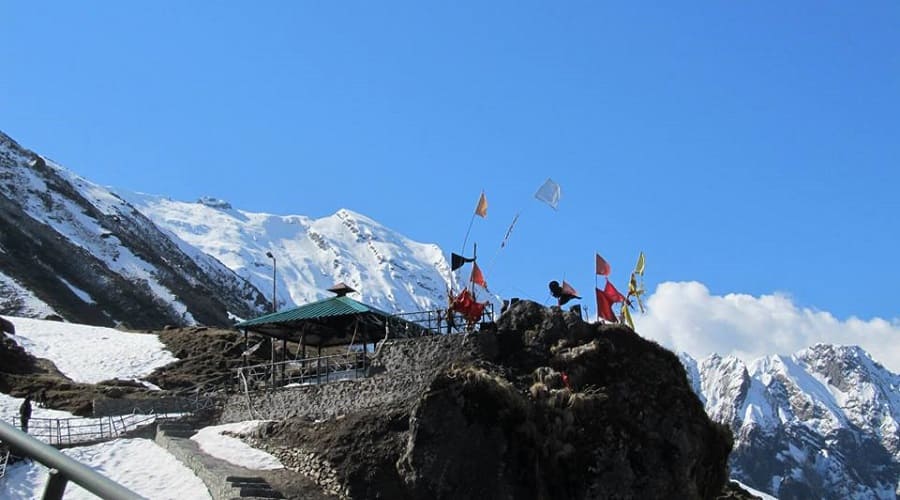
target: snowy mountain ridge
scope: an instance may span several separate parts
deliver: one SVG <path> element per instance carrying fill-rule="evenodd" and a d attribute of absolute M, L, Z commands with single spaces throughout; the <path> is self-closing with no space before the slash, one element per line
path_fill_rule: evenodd
<path fill-rule="evenodd" d="M 736 437 L 731 459 L 733 477 L 757 489 L 782 498 L 895 498 L 900 492 L 900 377 L 889 371 L 859 347 L 818 344 L 789 356 L 767 356 L 747 364 L 733 356 L 712 355 L 698 362 L 685 353 L 680 355 L 691 383 L 712 419 L 728 426 Z"/>
<path fill-rule="evenodd" d="M 298 215 L 281 216 L 233 209 L 229 202 L 205 196 L 195 203 L 176 201 L 164 197 L 120 191 L 116 192 L 176 239 L 217 259 L 260 290 L 271 294 L 274 269 L 279 308 L 306 303 L 332 296 L 326 289 L 339 282 L 345 282 L 359 292 L 359 300 L 390 312 L 408 312 L 445 307 L 447 286 L 450 270 L 442 251 L 437 245 L 415 242 L 363 215 L 343 208 L 330 216 L 317 219 Z M 275 258 L 275 270 L 268 252 Z"/>
<path fill-rule="evenodd" d="M 104 188 L 25 148 L 0 132 L 0 225 L 5 228 L 0 237 L 0 314 L 36 317 L 56 316 L 74 322 L 109 326 L 119 324 L 140 328 L 198 324 L 227 325 L 234 319 L 259 316 L 271 309 L 274 274 L 279 309 L 329 297 L 328 287 L 343 281 L 360 292 L 353 297 L 389 312 L 409 312 L 445 307 L 450 270 L 439 246 L 415 242 L 361 214 L 343 209 L 328 217 L 282 216 L 241 211 L 220 199 L 204 197 L 194 203 Z"/>
<path fill-rule="evenodd" d="M 0 223 L 4 229 L 0 235 L 0 284 L 5 292 L 0 303 L 0 311 L 7 314 L 48 313 L 72 321 L 101 325 L 127 324 L 136 327 L 158 327 L 167 324 L 220 324 L 228 321 L 228 313 L 245 316 L 265 310 L 266 300 L 261 293 L 212 257 L 184 250 L 159 230 L 153 222 L 115 194 L 22 147 L 0 132 Z"/>

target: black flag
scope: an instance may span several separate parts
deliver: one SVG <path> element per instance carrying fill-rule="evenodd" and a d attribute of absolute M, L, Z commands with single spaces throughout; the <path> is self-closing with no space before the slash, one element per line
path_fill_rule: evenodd
<path fill-rule="evenodd" d="M 577 292 L 569 284 L 564 281 L 562 286 L 556 281 L 551 281 L 549 284 L 549 288 L 552 296 L 558 299 L 558 305 L 561 306 L 573 299 L 581 299 L 581 297 L 577 295 Z"/>
<path fill-rule="evenodd" d="M 451 252 L 451 270 L 454 271 L 460 268 L 465 264 L 471 262 L 475 262 L 475 258 L 468 258 Z"/>

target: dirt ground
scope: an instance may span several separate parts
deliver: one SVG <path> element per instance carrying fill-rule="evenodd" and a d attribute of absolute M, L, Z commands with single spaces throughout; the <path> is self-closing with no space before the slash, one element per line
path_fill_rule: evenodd
<path fill-rule="evenodd" d="M 90 416 L 93 410 L 93 400 L 100 398 L 122 398 L 135 399 L 154 398 L 203 390 L 225 389 L 233 379 L 233 369 L 242 363 L 241 355 L 244 351 L 243 335 L 233 330 L 196 327 L 168 329 L 158 333 L 160 339 L 179 360 L 155 371 L 144 379 L 164 389 L 153 392 L 137 382 L 121 380 L 109 380 L 94 384 L 76 383 L 64 376 L 51 361 L 31 356 L 10 337 L 0 334 L 0 391 L 18 397 L 31 394 L 36 401 L 43 395 L 47 407 L 69 411 L 80 416 Z M 248 363 L 261 363 L 268 359 L 270 346 L 266 343 L 247 359 Z"/>

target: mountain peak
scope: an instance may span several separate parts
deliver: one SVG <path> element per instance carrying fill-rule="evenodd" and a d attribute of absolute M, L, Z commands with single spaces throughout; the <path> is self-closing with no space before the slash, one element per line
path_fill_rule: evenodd
<path fill-rule="evenodd" d="M 730 356 L 709 355 L 699 366 L 699 394 L 711 418 L 732 428 L 736 440 L 731 459 L 733 477 L 760 490 L 777 496 L 812 498 L 894 498 L 900 489 L 900 378 L 872 360 L 871 356 L 859 346 L 816 344 L 791 356 L 773 355 L 753 360 L 749 371 L 739 369 L 744 365 Z"/>
<path fill-rule="evenodd" d="M 226 210 L 232 209 L 232 205 L 227 201 L 212 197 L 208 196 L 201 196 L 196 202 L 200 204 L 212 208 Z"/>

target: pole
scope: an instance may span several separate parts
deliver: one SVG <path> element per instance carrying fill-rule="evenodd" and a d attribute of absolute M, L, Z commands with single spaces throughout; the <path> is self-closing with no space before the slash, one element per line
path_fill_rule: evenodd
<path fill-rule="evenodd" d="M 272 313 L 277 312 L 277 280 L 276 282 L 277 274 L 277 261 L 275 257 L 271 252 L 267 252 L 266 256 L 272 259 L 273 263 L 273 286 L 272 309 Z"/>
<path fill-rule="evenodd" d="M 273 285 L 272 308 L 272 312 L 273 314 L 277 312 L 277 260 L 270 250 L 265 255 L 273 260 Z M 270 375 L 273 389 L 275 385 L 275 372 L 274 368 L 275 358 L 275 351 L 274 336 L 270 338 L 270 365 L 271 371 Z"/>
<path fill-rule="evenodd" d="M 83 464 L 71 458 L 49 445 L 40 441 L 1 421 L 0 422 L 0 439 L 8 445 L 51 469 L 55 469 L 58 473 L 50 476 L 48 483 L 49 495 L 43 498 L 62 498 L 54 495 L 63 493 L 66 482 L 71 481 L 101 498 L 110 499 L 134 499 L 143 498 L 136 493 L 115 482 Z M 45 495 L 48 493 L 45 487 Z"/>

